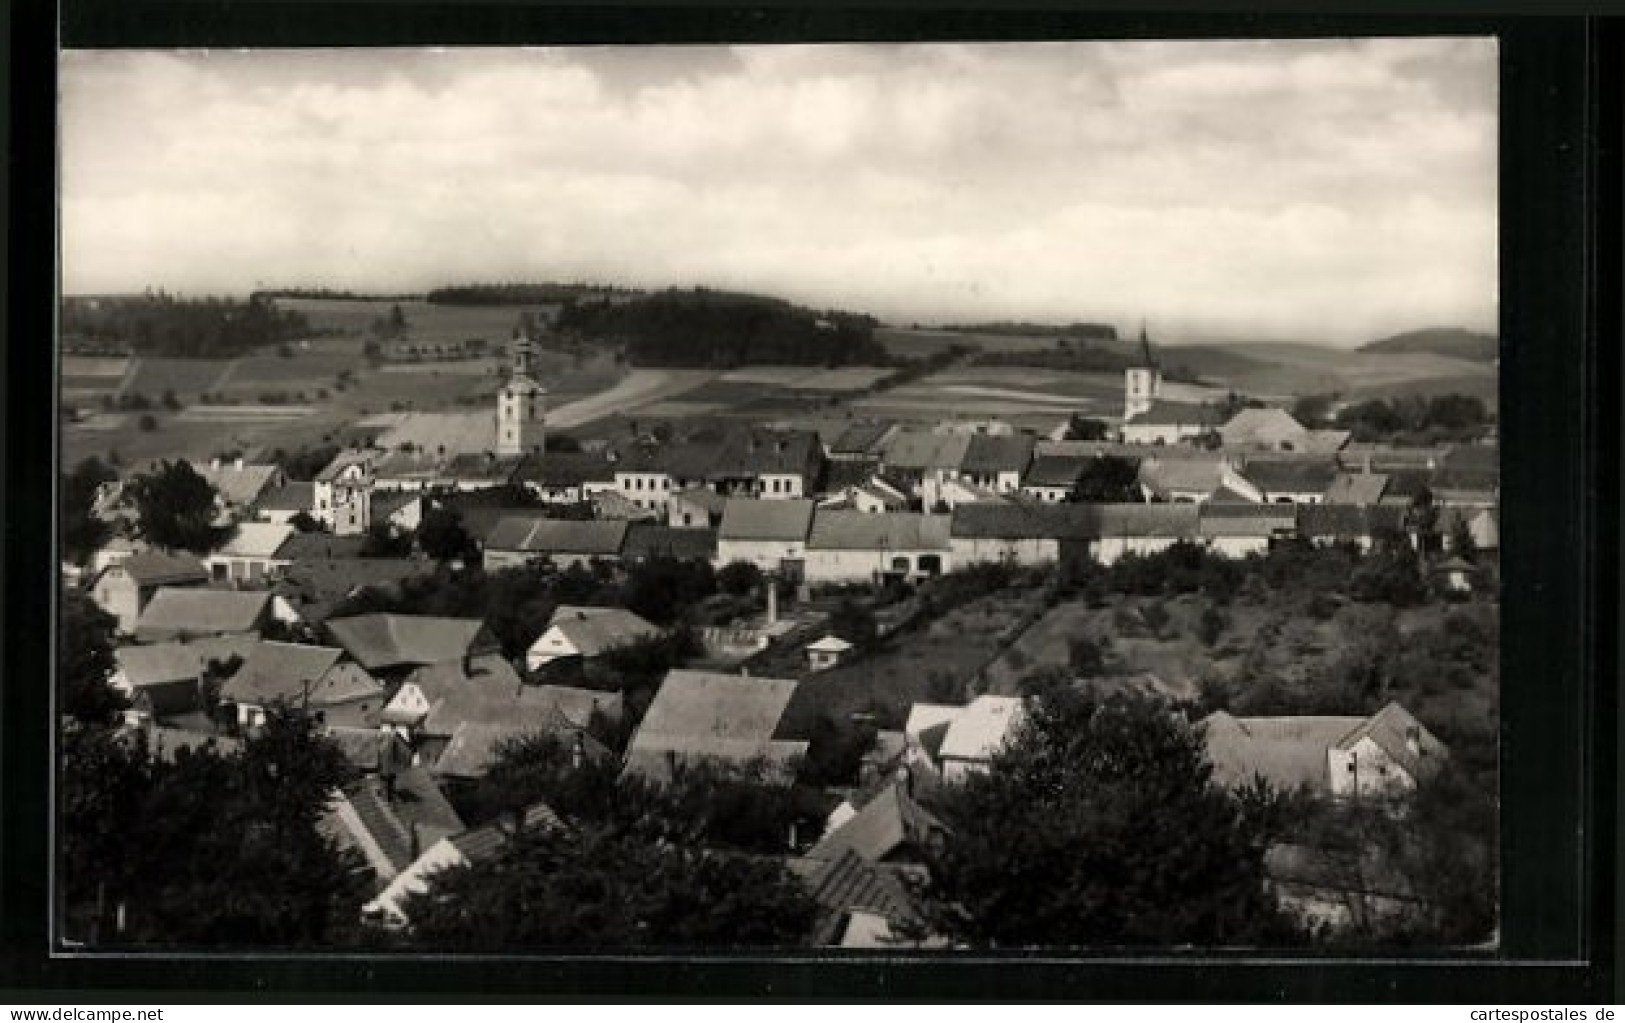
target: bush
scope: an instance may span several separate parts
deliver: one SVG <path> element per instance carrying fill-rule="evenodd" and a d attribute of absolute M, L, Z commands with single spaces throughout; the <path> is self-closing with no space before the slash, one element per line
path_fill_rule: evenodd
<path fill-rule="evenodd" d="M 1229 624 L 1228 617 L 1215 606 L 1209 605 L 1202 613 L 1197 623 L 1196 636 L 1205 646 L 1212 648 Z"/>
<path fill-rule="evenodd" d="M 138 423 L 139 429 L 143 432 L 153 432 L 157 430 L 158 426 L 158 421 L 152 414 L 147 413 L 140 416 Z"/>
<path fill-rule="evenodd" d="M 762 571 L 753 563 L 742 561 L 735 561 L 723 566 L 716 574 L 716 582 L 719 590 L 724 593 L 736 596 L 747 596 L 753 593 L 761 586 L 764 577 Z"/>
<path fill-rule="evenodd" d="M 1106 669 L 1104 643 L 1088 637 L 1079 637 L 1069 644 L 1069 664 L 1074 672 L 1080 677 L 1096 677 L 1105 674 Z"/>

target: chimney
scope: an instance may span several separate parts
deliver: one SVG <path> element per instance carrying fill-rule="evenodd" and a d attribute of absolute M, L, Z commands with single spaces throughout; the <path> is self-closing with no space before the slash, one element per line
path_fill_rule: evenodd
<path fill-rule="evenodd" d="M 243 471 L 245 467 L 245 458 L 240 454 L 235 460 L 233 466 L 236 471 Z"/>
<path fill-rule="evenodd" d="M 778 618 L 777 593 L 777 581 L 775 577 L 769 575 L 765 581 L 767 592 L 767 625 L 777 624 Z"/>
<path fill-rule="evenodd" d="M 1419 740 L 1419 729 L 1415 726 L 1411 726 L 1406 729 L 1406 745 L 1409 752 L 1413 757 L 1419 757 L 1422 753 Z"/>
<path fill-rule="evenodd" d="M 222 462 L 221 458 L 217 455 L 211 458 L 210 463 L 210 468 L 213 470 L 218 470 L 221 468 Z"/>
<path fill-rule="evenodd" d="M 788 848 L 791 852 L 795 852 L 798 848 L 798 821 L 792 820 L 788 826 Z"/>

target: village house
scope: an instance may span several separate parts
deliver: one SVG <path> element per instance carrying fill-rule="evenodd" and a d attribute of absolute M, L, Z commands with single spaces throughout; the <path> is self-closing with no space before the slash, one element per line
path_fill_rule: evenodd
<path fill-rule="evenodd" d="M 727 498 L 706 487 L 697 486 L 687 488 L 671 495 L 667 505 L 667 525 L 676 528 L 706 528 L 719 526 Z"/>
<path fill-rule="evenodd" d="M 661 449 L 634 449 L 617 460 L 613 466 L 613 475 L 616 491 L 625 499 L 640 508 L 652 511 L 666 512 L 674 487 L 673 477 L 667 466 L 669 453 Z"/>
<path fill-rule="evenodd" d="M 233 536 L 219 549 L 202 559 L 214 582 L 257 586 L 267 583 L 291 562 L 278 554 L 295 529 L 285 523 L 243 522 L 235 526 Z"/>
<path fill-rule="evenodd" d="M 1042 503 L 1062 503 L 1070 500 L 1079 481 L 1093 461 L 1092 456 L 1068 455 L 1037 455 L 1032 460 L 1022 480 L 1021 489 L 1023 493 Z"/>
<path fill-rule="evenodd" d="M 117 647 L 114 651 L 115 668 L 108 681 L 111 687 L 131 703 L 128 716 L 162 720 L 207 709 L 203 678 L 213 667 L 222 672 L 235 661 L 240 664 L 260 641 L 254 634 L 200 639 L 188 643 L 172 642 Z"/>
<path fill-rule="evenodd" d="M 1032 460 L 1035 440 L 1031 435 L 1019 434 L 992 435 L 980 433 L 972 436 L 960 466 L 961 477 L 971 484 L 982 487 L 999 494 L 1008 494 L 1021 489 L 1023 476 Z"/>
<path fill-rule="evenodd" d="M 804 499 L 769 501 L 735 497 L 728 500 L 719 526 L 716 564 L 719 568 L 737 560 L 753 564 L 763 571 L 795 580 L 804 579 L 808 536 L 812 526 L 814 502 Z"/>
<path fill-rule="evenodd" d="M 1372 548 L 1375 538 L 1385 533 L 1398 533 L 1404 526 L 1404 509 L 1387 505 L 1323 504 L 1295 505 L 1297 536 L 1319 545 L 1353 543 L 1366 553 Z"/>
<path fill-rule="evenodd" d="M 1320 504 L 1338 474 L 1338 464 L 1332 459 L 1260 458 L 1250 460 L 1240 469 L 1241 475 L 1261 493 L 1266 503 Z"/>
<path fill-rule="evenodd" d="M 788 861 L 787 868 L 800 880 L 820 910 L 812 932 L 812 944 L 821 947 L 897 950 L 946 947 L 946 940 L 930 936 L 915 938 L 910 935 L 926 930 L 924 916 L 899 872 L 868 861 L 848 848 L 830 860 L 801 857 Z"/>
<path fill-rule="evenodd" d="M 303 552 L 320 549 L 320 545 L 303 544 L 293 547 L 295 536 L 279 551 L 279 557 L 291 556 L 272 588 L 273 592 L 286 601 L 302 622 L 318 626 L 345 600 L 367 589 L 390 593 L 398 592 L 399 584 L 405 580 L 433 573 L 434 562 L 405 558 L 379 558 L 306 556 Z M 326 534 L 308 534 L 319 539 Z"/>
<path fill-rule="evenodd" d="M 889 481 L 908 487 L 912 496 L 922 496 L 927 479 L 939 484 L 958 477 L 972 438 L 964 434 L 939 434 L 931 431 L 905 428 L 897 431 L 888 438 L 882 452 L 881 468 Z"/>
<path fill-rule="evenodd" d="M 385 690 L 381 683 L 360 666 L 344 658 L 344 651 L 337 648 L 265 641 L 254 646 L 239 669 L 225 682 L 220 693 L 221 702 L 235 704 L 239 727 L 250 728 L 262 724 L 270 707 L 279 704 L 304 710 L 325 726 L 364 728 L 377 727 L 384 702 Z"/>
<path fill-rule="evenodd" d="M 332 640 L 367 671 L 381 678 L 397 677 L 421 666 L 440 664 L 499 653 L 501 647 L 481 620 L 392 613 L 370 613 L 326 620 L 325 627 Z"/>
<path fill-rule="evenodd" d="M 1239 718 L 1219 710 L 1200 721 L 1215 783 L 1234 788 L 1261 777 L 1282 793 L 1302 789 L 1312 794 L 1341 798 L 1402 796 L 1437 771 L 1449 754 L 1443 745 L 1404 708 L 1392 701 L 1370 717 L 1330 716 L 1268 717 Z"/>
<path fill-rule="evenodd" d="M 1455 533 L 1459 522 L 1464 522 L 1475 551 L 1494 552 L 1499 550 L 1499 534 L 1498 515 L 1495 510 L 1454 507 L 1440 508 L 1438 527 L 1448 549 L 1454 551 Z"/>
<path fill-rule="evenodd" d="M 1224 504 L 1211 502 L 1199 505 L 1197 526 L 1198 538 L 1213 552 L 1232 558 L 1242 558 L 1252 554 L 1264 554 L 1276 543 L 1297 536 L 1296 507 L 1266 504 Z"/>
<path fill-rule="evenodd" d="M 133 632 L 137 642 L 144 643 L 197 639 L 206 637 L 253 633 L 258 634 L 272 619 L 271 594 L 267 591 L 235 591 L 210 588 L 165 586 L 158 589 L 137 620 Z"/>
<path fill-rule="evenodd" d="M 367 775 L 334 792 L 318 827 L 341 847 L 353 849 L 364 858 L 380 889 L 410 867 L 425 851 L 446 839 L 465 832 L 467 827 L 425 769 L 408 767 L 381 775 Z"/>
<path fill-rule="evenodd" d="M 287 523 L 302 514 L 312 515 L 315 504 L 315 483 L 307 481 L 290 481 L 266 492 L 253 505 L 253 517 L 259 521 L 274 523 Z"/>
<path fill-rule="evenodd" d="M 563 570 L 577 564 L 588 568 L 594 561 L 619 561 L 628 530 L 628 522 L 624 520 L 568 520 L 510 517 L 500 521 L 485 540 L 484 565 L 487 571 L 511 568 L 546 559 Z"/>
<path fill-rule="evenodd" d="M 1034 507 L 1010 504 L 966 504 L 953 509 L 950 521 L 951 564 L 960 567 L 978 563 L 993 563 L 1029 566 L 1057 562 L 1060 551 L 1060 542 L 1052 521 L 1039 515 Z"/>
<path fill-rule="evenodd" d="M 886 442 L 899 428 L 891 421 L 854 422 L 837 434 L 827 447 L 825 456 L 833 462 L 877 463 Z"/>
<path fill-rule="evenodd" d="M 947 725 L 935 757 L 942 779 L 949 783 L 961 782 L 972 773 L 986 770 L 994 757 L 1016 734 L 1025 718 L 1022 701 L 1015 697 L 985 695 L 977 697 L 947 720 Z"/>
<path fill-rule="evenodd" d="M 1089 545 L 1089 553 L 1103 565 L 1110 565 L 1123 555 L 1130 553 L 1143 556 L 1159 553 L 1179 541 L 1195 541 L 1198 537 L 1199 508 L 1185 504 L 1142 504 L 1122 503 L 1075 506 L 1096 518 L 1093 524 L 1094 541 Z"/>
<path fill-rule="evenodd" d="M 513 478 L 548 504 L 577 504 L 588 500 L 594 492 L 614 488 L 616 484 L 613 465 L 600 454 L 585 453 L 546 452 L 539 455 L 525 456 Z"/>
<path fill-rule="evenodd" d="M 1194 451 L 1165 454 L 1145 458 L 1139 463 L 1138 482 L 1145 499 L 1175 503 L 1258 503 L 1264 500 L 1264 494 L 1239 472 L 1229 458 L 1221 454 Z"/>
<path fill-rule="evenodd" d="M 674 528 L 649 521 L 629 522 L 621 557 L 623 563 L 636 564 L 655 558 L 669 558 L 681 561 L 698 561 L 713 562 L 717 556 L 718 532 L 713 528 Z"/>
<path fill-rule="evenodd" d="M 911 581 L 937 576 L 948 570 L 951 555 L 950 516 L 915 513 L 891 513 L 872 515 L 856 511 L 819 510 L 814 514 L 806 546 L 805 579 L 812 583 Z"/>
<path fill-rule="evenodd" d="M 1125 444 L 1152 446 L 1172 446 L 1212 433 L 1219 424 L 1219 415 L 1208 405 L 1163 400 L 1159 399 L 1143 410 L 1125 419 L 1120 429 L 1121 438 Z"/>
<path fill-rule="evenodd" d="M 659 628 L 631 611 L 616 607 L 585 607 L 562 605 L 555 609 L 546 629 L 529 648 L 526 655 L 526 665 L 529 670 L 536 671 L 558 660 L 571 658 L 592 659 L 611 649 L 658 637 L 663 632 Z"/>
<path fill-rule="evenodd" d="M 1389 478 L 1387 474 L 1366 472 L 1340 472 L 1334 475 L 1323 496 L 1321 503 L 1331 505 L 1375 505 L 1380 503 L 1387 488 Z"/>
<path fill-rule="evenodd" d="M 1243 408 L 1218 429 L 1223 447 L 1231 451 L 1257 450 L 1283 452 L 1307 452 L 1331 454 L 1346 445 L 1351 435 L 1347 430 L 1309 430 L 1288 412 L 1277 408 Z"/>
<path fill-rule="evenodd" d="M 194 466 L 194 471 L 215 489 L 217 506 L 225 516 L 233 520 L 250 517 L 257 502 L 269 492 L 281 486 L 286 480 L 284 471 L 275 464 L 246 463 L 242 457 L 226 460 L 217 457 L 210 460 L 207 464 Z"/>
<path fill-rule="evenodd" d="M 800 500 L 811 495 L 821 474 L 823 451 L 818 434 L 805 430 L 752 428 L 728 437 L 706 477 L 709 486 L 727 496 L 750 496 L 769 501 Z"/>
<path fill-rule="evenodd" d="M 894 780 L 884 785 L 843 823 L 825 833 L 805 856 L 813 860 L 835 860 L 849 851 L 868 863 L 918 867 L 947 838 L 949 831 L 945 824 L 908 794 L 906 781 Z"/>
<path fill-rule="evenodd" d="M 91 598 L 105 611 L 116 619 L 120 633 L 134 633 L 141 615 L 160 589 L 204 585 L 209 579 L 208 569 L 200 560 L 188 553 L 175 553 L 159 550 L 142 550 L 122 558 L 102 571 L 91 587 Z"/>
<path fill-rule="evenodd" d="M 827 494 L 818 501 L 818 509 L 851 510 L 868 514 L 880 514 L 888 512 L 900 512 L 908 509 L 909 501 L 908 495 L 882 478 L 877 476 L 864 481 L 843 486 Z"/>
<path fill-rule="evenodd" d="M 677 669 L 668 671 L 627 749 L 624 773 L 665 784 L 684 770 L 702 767 L 763 772 L 763 780 L 789 784 L 807 747 L 806 741 L 779 741 L 772 738 L 797 685 L 797 681 Z"/>
<path fill-rule="evenodd" d="M 343 451 L 315 477 L 313 490 L 314 498 L 313 517 L 337 535 L 365 534 L 371 524 L 371 493 L 375 483 L 374 470 L 374 456 L 371 451 Z"/>

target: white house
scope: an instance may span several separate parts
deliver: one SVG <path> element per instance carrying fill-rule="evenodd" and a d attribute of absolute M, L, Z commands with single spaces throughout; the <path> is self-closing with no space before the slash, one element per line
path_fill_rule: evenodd
<path fill-rule="evenodd" d="M 527 650 L 526 661 L 528 669 L 535 671 L 554 661 L 564 658 L 593 658 L 610 649 L 659 636 L 662 630 L 633 612 L 617 607 L 595 607 L 559 606 L 554 612 L 547 629 Z"/>
<path fill-rule="evenodd" d="M 730 498 L 725 506 L 719 528 L 716 561 L 718 568 L 738 560 L 753 564 L 765 572 L 778 573 L 797 580 L 804 577 L 808 535 L 813 521 L 814 503 L 808 499 L 760 500 L 748 498 Z"/>
<path fill-rule="evenodd" d="M 809 661 L 809 669 L 814 672 L 826 670 L 836 666 L 840 661 L 852 648 L 852 643 L 833 635 L 828 635 L 815 642 L 807 645 L 806 650 Z"/>
<path fill-rule="evenodd" d="M 1339 798 L 1402 796 L 1437 771 L 1449 754 L 1445 747 L 1402 706 L 1391 702 L 1369 718 L 1338 716 L 1263 717 L 1239 718 L 1220 710 L 1200 721 L 1215 783 L 1233 787 L 1247 784 L 1260 775 L 1279 791 L 1303 790 Z"/>
<path fill-rule="evenodd" d="M 987 770 L 993 757 L 1013 738 L 1026 716 L 1020 698 L 985 695 L 976 698 L 949 720 L 937 757 L 943 779 L 950 783 L 964 780 L 972 773 Z"/>
<path fill-rule="evenodd" d="M 806 545 L 806 579 L 810 582 L 881 582 L 889 578 L 909 581 L 937 576 L 948 570 L 952 555 L 950 516 L 900 512 L 875 514 L 853 511 L 819 509 L 814 515 Z"/>
<path fill-rule="evenodd" d="M 311 515 L 338 535 L 351 535 L 365 533 L 371 525 L 371 495 L 375 482 L 372 451 L 344 451 L 318 474 L 314 482 L 314 505 Z"/>
<path fill-rule="evenodd" d="M 285 523 L 243 522 L 236 525 L 234 535 L 218 550 L 202 559 L 214 582 L 231 582 L 241 584 L 259 584 L 267 581 L 288 565 L 289 561 L 278 557 L 278 551 L 295 530 Z"/>

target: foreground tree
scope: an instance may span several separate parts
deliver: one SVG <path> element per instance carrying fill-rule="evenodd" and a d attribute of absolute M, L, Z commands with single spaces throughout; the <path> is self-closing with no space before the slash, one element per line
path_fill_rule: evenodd
<path fill-rule="evenodd" d="M 129 487 L 131 497 L 139 514 L 141 534 L 156 546 L 202 554 L 214 549 L 229 537 L 230 529 L 215 525 L 217 511 L 215 490 L 186 460 L 162 463 L 152 472 L 136 476 Z"/>
<path fill-rule="evenodd" d="M 806 942 L 816 910 L 808 894 L 780 863 L 658 843 L 613 829 L 590 826 L 571 830 L 533 830 L 516 837 L 493 858 L 474 866 L 459 866 L 436 875 L 428 891 L 407 903 L 414 944 L 434 948 L 512 952 L 515 948 L 673 946 L 789 947 Z"/>
<path fill-rule="evenodd" d="M 425 514 L 418 528 L 416 537 L 419 547 L 430 557 L 438 561 L 470 558 L 478 551 L 474 541 L 463 525 L 460 513 L 449 508 L 434 508 Z"/>
<path fill-rule="evenodd" d="M 1054 688 L 1030 706 L 1030 718 L 1010 747 L 994 760 L 991 770 L 945 792 L 938 811 L 955 835 L 932 855 L 926 893 L 933 906 L 933 922 L 942 932 L 976 946 L 1146 946 L 1259 944 L 1290 939 L 1262 887 L 1265 837 L 1230 794 L 1212 786 L 1200 735 L 1158 701 L 1119 698 L 1099 703 L 1069 688 Z"/>
<path fill-rule="evenodd" d="M 111 532 L 109 526 L 92 513 L 98 488 L 104 483 L 117 480 L 117 472 L 93 456 L 81 461 L 72 472 L 63 476 L 60 493 L 60 521 L 59 534 L 64 558 L 76 564 L 85 564 L 98 547 L 106 542 Z"/>
<path fill-rule="evenodd" d="M 117 622 L 82 591 L 63 590 L 59 612 L 58 712 L 83 727 L 104 727 L 112 725 L 128 703 L 107 683 L 115 667 L 112 642 Z"/>

